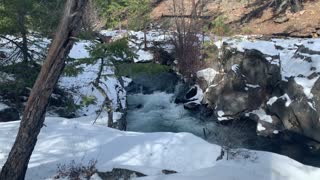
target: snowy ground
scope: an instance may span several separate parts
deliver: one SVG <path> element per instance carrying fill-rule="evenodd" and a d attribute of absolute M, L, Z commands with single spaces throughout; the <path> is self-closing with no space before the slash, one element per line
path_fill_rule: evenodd
<path fill-rule="evenodd" d="M 320 176 L 320 169 L 303 165 L 287 157 L 267 152 L 263 152 L 243 150 L 239 151 L 228 160 L 224 159 L 219 161 L 215 161 L 220 154 L 220 147 L 216 145 L 210 144 L 199 138 L 189 133 L 145 133 L 123 132 L 105 127 L 100 125 L 92 125 L 92 117 L 75 119 L 47 118 L 45 122 L 46 126 L 42 130 L 37 144 L 31 158 L 27 173 L 26 180 L 35 180 L 52 179 L 56 174 L 57 164 L 68 164 L 73 160 L 77 163 L 87 164 L 91 160 L 98 160 L 97 167 L 99 171 L 108 171 L 115 167 L 126 168 L 139 171 L 150 176 L 141 179 L 208 179 L 230 180 L 239 179 L 253 180 L 257 179 L 266 180 L 286 179 L 295 180 L 300 180 L 304 179 L 313 180 L 318 180 Z M 6 159 L 18 129 L 19 122 L 10 122 L 6 123 L 0 123 L 0 145 L 0 168 Z M 175 170 L 180 173 L 174 175 L 166 176 L 160 175 L 163 169 Z"/>

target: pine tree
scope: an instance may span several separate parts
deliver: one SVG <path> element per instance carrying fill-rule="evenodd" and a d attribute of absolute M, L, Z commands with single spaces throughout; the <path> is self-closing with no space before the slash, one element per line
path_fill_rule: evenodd
<path fill-rule="evenodd" d="M 44 35 L 50 35 L 56 27 L 61 14 L 61 8 L 63 4 L 63 0 L 52 1 L 46 0 L 0 0 L 0 38 L 6 39 L 6 35 L 12 35 L 18 38 L 20 38 L 23 40 L 17 40 L 7 39 L 17 46 L 17 47 L 22 53 L 22 58 L 24 62 L 27 62 L 33 60 L 32 56 L 32 52 L 29 51 L 30 42 L 28 39 L 28 35 L 30 31 L 35 31 L 43 34 Z"/>
<path fill-rule="evenodd" d="M 25 176 L 30 158 L 37 141 L 37 137 L 43 125 L 45 117 L 45 113 L 49 98 L 50 97 L 64 67 L 65 59 L 73 45 L 74 41 L 72 36 L 75 36 L 81 27 L 79 25 L 83 16 L 84 10 L 88 1 L 89 0 L 67 0 L 64 15 L 48 53 L 47 57 L 36 82 L 31 92 L 21 121 L 19 131 L 14 144 L 11 150 L 7 160 L 0 173 L 0 180 L 23 180 Z"/>

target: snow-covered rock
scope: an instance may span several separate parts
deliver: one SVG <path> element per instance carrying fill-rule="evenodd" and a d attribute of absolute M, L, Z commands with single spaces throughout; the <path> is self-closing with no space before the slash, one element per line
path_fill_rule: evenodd
<path fill-rule="evenodd" d="M 225 112 L 223 117 L 218 116 L 218 119 L 237 119 L 243 117 L 248 117 L 260 123 L 260 131 L 262 125 L 271 135 L 275 131 L 283 130 L 283 129 L 298 133 L 319 141 L 320 139 L 320 123 L 319 119 L 320 101 L 320 82 L 319 78 L 320 70 L 320 51 L 319 47 L 320 39 L 301 39 L 297 38 L 281 39 L 259 39 L 259 37 L 253 37 L 240 37 L 225 38 L 218 42 L 221 54 L 220 59 L 220 68 L 216 71 L 223 72 L 219 76 L 213 75 L 214 81 L 205 89 L 204 102 L 210 106 L 213 110 Z"/>
<path fill-rule="evenodd" d="M 218 73 L 215 69 L 211 68 L 208 68 L 201 70 L 197 72 L 197 78 L 203 78 L 207 83 L 209 85 L 212 83 L 215 77 Z"/>

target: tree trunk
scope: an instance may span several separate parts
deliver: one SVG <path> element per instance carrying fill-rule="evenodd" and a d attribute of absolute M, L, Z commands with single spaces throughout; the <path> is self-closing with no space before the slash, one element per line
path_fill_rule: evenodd
<path fill-rule="evenodd" d="M 18 15 L 17 20 L 18 18 L 18 27 L 21 34 L 22 40 L 21 50 L 22 52 L 23 58 L 23 62 L 27 63 L 28 61 L 28 53 L 27 36 L 27 31 L 25 23 L 26 19 L 26 14 L 25 5 L 26 7 L 25 1 L 22 1 L 20 7 L 19 8 Z"/>
<path fill-rule="evenodd" d="M 144 29 L 144 48 L 146 51 L 147 47 L 147 28 L 145 24 Z"/>
<path fill-rule="evenodd" d="M 45 117 L 45 113 L 49 98 L 52 93 L 53 89 L 57 82 L 65 64 L 65 59 L 73 45 L 74 42 L 72 37 L 75 36 L 80 28 L 79 25 L 82 18 L 85 7 L 89 0 L 67 0 L 63 17 L 61 20 L 58 30 L 49 50 L 47 57 L 36 82 L 32 90 L 25 108 L 22 120 L 21 121 L 19 131 L 13 146 L 6 162 L 4 165 L 0 174 L 0 180 L 23 180 L 25 176 L 31 155 L 37 141 L 37 137 L 43 125 Z"/>
<path fill-rule="evenodd" d="M 100 110 L 96 119 L 97 120 L 102 112 L 104 107 L 106 106 L 108 115 L 108 127 L 113 127 L 113 113 L 112 102 L 109 98 L 107 93 L 105 91 L 100 85 L 101 81 L 100 81 L 105 64 L 104 62 L 104 58 L 101 58 L 101 62 L 100 67 L 97 78 L 93 84 L 98 90 L 105 98 L 105 99 Z M 95 124 L 95 121 L 94 122 Z"/>

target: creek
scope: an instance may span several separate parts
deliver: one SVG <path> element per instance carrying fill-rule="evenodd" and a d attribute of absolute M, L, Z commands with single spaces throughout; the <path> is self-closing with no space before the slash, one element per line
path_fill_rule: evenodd
<path fill-rule="evenodd" d="M 304 164 L 320 167 L 320 156 L 316 154 L 308 147 L 291 139 L 287 139 L 280 135 L 270 138 L 258 136 L 256 132 L 256 123 L 249 119 L 245 119 L 227 122 L 223 124 L 211 116 L 203 116 L 202 111 L 198 110 L 189 110 L 185 109 L 183 104 L 176 104 L 175 101 L 178 92 L 177 87 L 179 83 L 173 83 L 164 78 L 163 82 L 160 82 L 158 77 L 156 82 L 151 82 L 154 78 L 139 76 L 138 81 L 140 83 L 134 85 L 138 90 L 129 92 L 127 98 L 128 107 L 126 119 L 128 131 L 143 132 L 175 132 L 189 132 L 210 142 L 224 146 L 227 144 L 233 148 L 244 148 L 256 150 L 268 151 L 288 156 Z M 165 82 L 176 87 L 166 87 L 172 90 L 166 91 L 162 88 L 155 89 L 151 92 L 150 90 L 144 91 L 141 89 L 151 89 L 142 86 L 146 81 L 148 85 L 157 84 L 167 84 Z M 143 81 L 140 80 L 143 77 Z"/>

